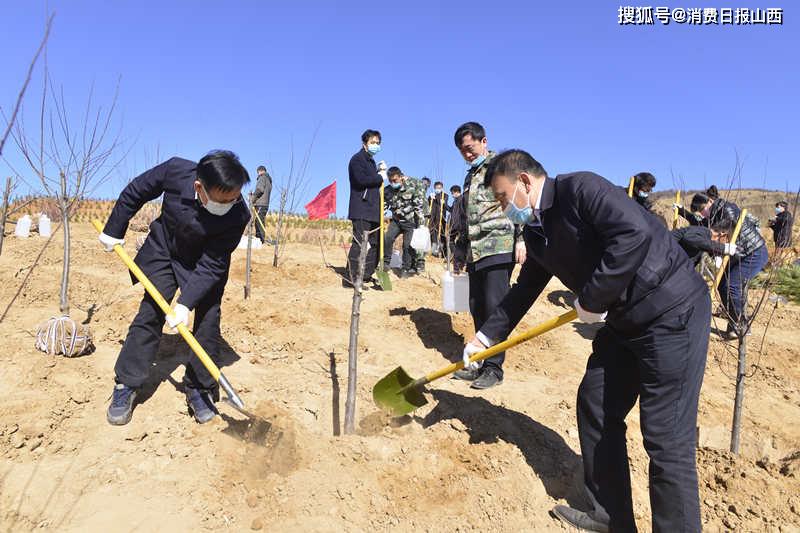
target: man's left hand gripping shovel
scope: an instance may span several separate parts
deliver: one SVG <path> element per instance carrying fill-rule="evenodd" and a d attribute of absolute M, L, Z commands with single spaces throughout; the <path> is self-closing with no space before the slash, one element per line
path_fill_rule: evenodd
<path fill-rule="evenodd" d="M 179 323 L 177 330 L 200 360 L 211 375 L 223 389 L 227 396 L 224 400 L 244 415 L 252 419 L 261 418 L 246 410 L 244 404 L 227 379 L 196 339 L 187 326 Z M 173 312 L 169 304 L 141 270 L 124 250 L 120 244 L 114 245 L 114 250 L 137 279 L 166 315 L 171 315 Z M 103 225 L 97 220 L 93 220 L 92 224 L 98 232 L 103 232 Z"/>

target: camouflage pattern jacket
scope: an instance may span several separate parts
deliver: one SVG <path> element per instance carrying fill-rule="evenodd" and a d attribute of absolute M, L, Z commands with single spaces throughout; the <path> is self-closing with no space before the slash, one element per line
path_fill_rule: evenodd
<path fill-rule="evenodd" d="M 419 180 L 408 176 L 400 188 L 392 190 L 389 196 L 387 207 L 392 213 L 392 217 L 396 222 L 401 223 L 419 225 L 424 222 L 424 212 L 423 207 L 425 202 L 424 191 L 424 184 Z"/>
<path fill-rule="evenodd" d="M 466 219 L 468 230 L 467 262 L 472 263 L 489 256 L 505 253 L 513 253 L 515 242 L 515 227 L 504 213 L 500 204 L 495 198 L 491 189 L 484 186 L 483 182 L 489 161 L 496 156 L 495 152 L 490 151 L 483 163 L 476 168 L 470 168 L 464 182 L 464 190 L 467 194 Z"/>

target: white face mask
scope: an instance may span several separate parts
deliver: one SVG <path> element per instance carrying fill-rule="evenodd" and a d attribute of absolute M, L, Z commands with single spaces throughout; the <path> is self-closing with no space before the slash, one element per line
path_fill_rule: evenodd
<path fill-rule="evenodd" d="M 218 216 L 222 216 L 228 213 L 233 206 L 237 203 L 237 199 L 231 202 L 225 203 L 216 202 L 210 199 L 208 192 L 202 184 L 203 191 L 207 198 L 207 203 L 203 205 L 206 210 L 213 215 Z"/>

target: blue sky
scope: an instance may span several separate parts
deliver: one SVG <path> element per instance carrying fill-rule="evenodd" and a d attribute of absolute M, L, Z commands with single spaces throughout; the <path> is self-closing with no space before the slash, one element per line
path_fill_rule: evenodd
<path fill-rule="evenodd" d="M 143 170 L 158 148 L 163 159 L 173 155 L 196 159 L 215 147 L 235 150 L 254 177 L 257 164 L 265 163 L 278 183 L 287 173 L 291 145 L 300 160 L 319 126 L 308 170 L 309 190 L 301 205 L 334 179 L 338 179 L 338 216 L 347 215 L 347 162 L 360 145 L 360 133 L 368 127 L 381 130 L 385 144 L 381 157 L 412 175 L 442 178 L 447 186 L 462 182 L 466 168 L 451 140 L 457 125 L 475 119 L 487 128 L 490 148 L 521 147 L 531 152 L 551 174 L 590 169 L 622 185 L 632 173 L 647 170 L 658 177 L 658 189 L 674 187 L 670 169 L 689 187 L 726 183 L 734 166 L 734 149 L 744 158 L 743 186 L 797 189 L 800 64 L 800 37 L 792 3 L 784 2 L 784 26 L 758 26 L 620 26 L 617 21 L 618 2 L 501 2 L 206 1 L 116 2 L 50 0 L 56 16 L 49 46 L 49 66 L 53 79 L 64 88 L 67 101 L 81 107 L 89 84 L 94 83 L 97 100 L 107 102 L 120 75 L 119 109 L 126 139 L 136 143 L 117 177 L 97 192 L 103 197 L 116 197 L 125 179 Z M 0 106 L 11 107 L 29 60 L 38 43 L 46 13 L 44 3 L 4 0 L 0 29 L 5 73 L 0 79 Z M 27 101 L 30 121 L 40 87 L 35 79 Z M 6 145 L 5 158 L 25 170 L 13 145 Z M 720 7 L 769 7 L 759 1 L 716 6 Z M 705 4 L 662 3 L 671 7 L 705 7 Z"/>

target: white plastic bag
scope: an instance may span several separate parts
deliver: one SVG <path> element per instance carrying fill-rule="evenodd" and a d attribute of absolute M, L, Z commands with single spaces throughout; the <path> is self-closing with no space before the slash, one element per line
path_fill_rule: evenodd
<path fill-rule="evenodd" d="M 390 260 L 389 268 L 396 269 L 402 268 L 402 260 L 401 251 L 397 250 L 393 250 Z"/>
<path fill-rule="evenodd" d="M 430 233 L 427 227 L 421 226 L 413 231 L 411 242 L 411 247 L 418 252 L 428 252 L 431 248 L 431 244 Z"/>
<path fill-rule="evenodd" d="M 29 235 L 32 222 L 29 215 L 25 215 L 19 218 L 16 224 L 15 229 L 14 236 L 22 238 L 27 238 Z"/>
<path fill-rule="evenodd" d="M 38 230 L 41 237 L 51 237 L 51 221 L 46 214 L 42 213 L 39 217 L 39 221 Z"/>

